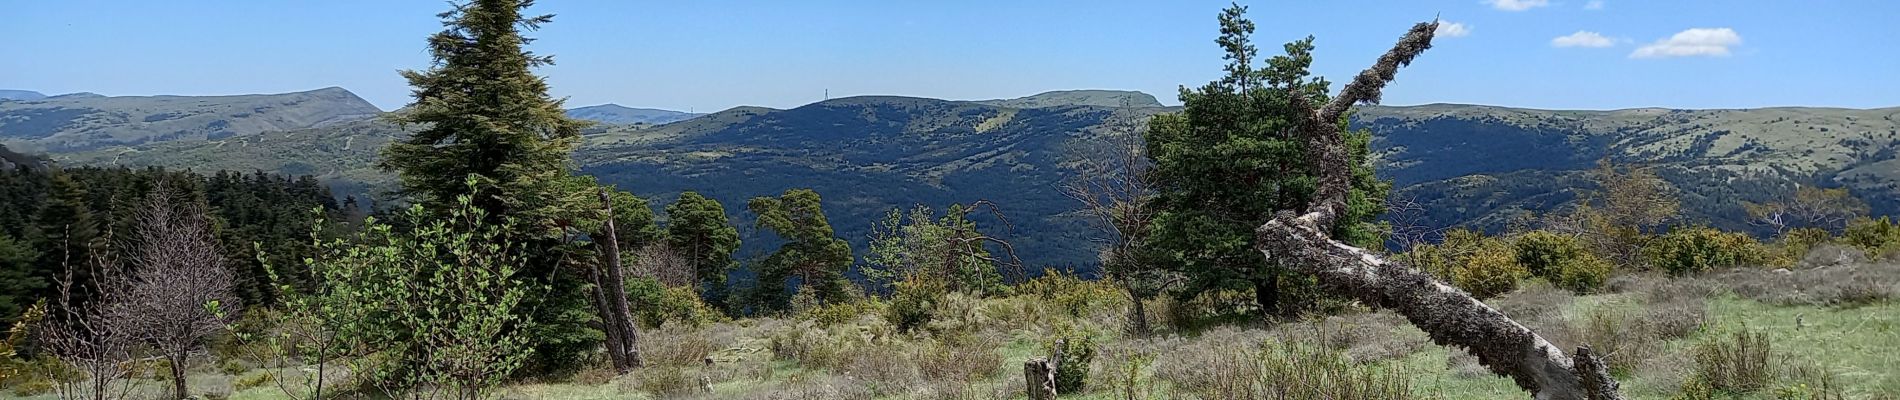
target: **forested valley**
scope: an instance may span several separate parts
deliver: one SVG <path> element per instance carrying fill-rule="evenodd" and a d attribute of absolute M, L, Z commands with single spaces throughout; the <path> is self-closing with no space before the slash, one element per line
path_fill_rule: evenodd
<path fill-rule="evenodd" d="M 567 110 L 541 74 L 554 58 L 534 51 L 533 30 L 556 21 L 522 0 L 456 1 L 426 45 L 434 64 L 402 72 L 414 99 L 395 113 L 348 107 L 301 121 L 222 119 L 203 132 L 178 128 L 172 138 L 88 136 L 75 126 L 102 122 L 32 107 L 39 98 L 1 101 L 0 136 L 37 145 L 0 153 L 0 354 L 0 396 L 37 399 L 1266 399 L 1894 399 L 1900 392 L 1900 230 L 1881 165 L 1893 156 L 1891 130 L 1836 142 L 1860 158 L 1821 168 L 1810 155 L 1775 159 L 1773 136 L 1714 126 L 1720 112 L 1666 114 L 1696 128 L 1667 132 L 1627 113 L 1558 113 L 1542 121 L 1619 121 L 1618 136 L 1566 137 L 1553 128 L 1506 118 L 1447 119 L 1430 106 L 1369 109 L 1411 63 L 1431 63 L 1442 20 L 1364 28 L 1392 34 L 1394 42 L 1328 44 L 1385 49 L 1363 72 L 1338 82 L 1314 75 L 1316 37 L 1261 45 L 1253 35 L 1261 16 L 1238 4 L 1218 12 L 1220 78 L 1181 86 L 1178 108 L 1123 93 L 1077 93 L 972 103 L 870 98 L 831 100 L 791 112 L 738 109 L 706 114 L 601 107 Z M 1393 127 L 1432 124 L 1471 130 L 1535 126 L 1527 142 L 1391 135 Z M 271 159 L 266 164 L 140 165 L 120 159 L 221 156 Z M 762 135 L 808 125 L 857 126 L 861 118 L 876 131 L 825 138 Z M 768 145 L 807 139 L 840 146 L 833 154 L 783 154 Z M 144 118 L 143 127 L 201 124 L 177 115 Z M 1497 154 L 1469 161 L 1450 149 L 1473 144 Z M 758 179 L 764 169 L 809 177 L 813 183 Z M 652 196 L 659 181 L 697 185 Z M 1565 170 L 1513 169 L 1542 162 L 1564 164 Z M 228 129 L 270 123 L 251 138 Z M 1881 109 L 1841 118 L 1868 123 Z"/>

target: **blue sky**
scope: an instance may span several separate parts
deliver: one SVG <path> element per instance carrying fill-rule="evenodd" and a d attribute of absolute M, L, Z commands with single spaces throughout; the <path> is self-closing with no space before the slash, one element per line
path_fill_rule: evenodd
<path fill-rule="evenodd" d="M 1142 90 L 1173 104 L 1178 85 L 1199 85 L 1221 74 L 1215 15 L 1227 2 L 1211 1 L 569 1 L 543 0 L 533 10 L 558 16 L 534 36 L 533 50 L 555 56 L 557 65 L 539 70 L 571 107 L 604 103 L 708 112 L 740 105 L 792 107 L 831 97 L 877 94 L 962 99 L 1017 97 L 1049 90 L 1094 88 Z M 1316 72 L 1339 82 L 1366 66 L 1412 23 L 1438 16 L 1464 30 L 1442 34 L 1434 47 L 1387 89 L 1386 104 L 1465 103 L 1565 109 L 1607 109 L 1636 107 L 1733 108 L 1787 106 L 1900 107 L 1899 0 L 1815 1 L 1458 0 L 1389 2 L 1249 1 L 1263 53 L 1278 53 L 1278 43 L 1317 35 Z M 110 95 L 275 93 L 340 85 L 389 110 L 408 103 L 408 89 L 395 71 L 428 66 L 424 37 L 441 27 L 434 15 L 448 6 L 433 0 L 231 1 L 6 1 L 0 7 L 0 87 L 55 93 L 87 91 Z"/>

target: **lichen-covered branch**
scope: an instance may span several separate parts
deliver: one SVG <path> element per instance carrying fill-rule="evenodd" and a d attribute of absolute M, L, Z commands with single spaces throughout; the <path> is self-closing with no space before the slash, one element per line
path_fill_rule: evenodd
<path fill-rule="evenodd" d="M 1295 106 L 1307 111 L 1296 125 L 1297 135 L 1305 139 L 1314 159 L 1313 172 L 1319 183 L 1314 197 L 1302 215 L 1287 209 L 1257 229 L 1256 247 L 1267 257 L 1317 277 L 1325 288 L 1371 305 L 1394 310 L 1430 336 L 1436 344 L 1465 348 L 1491 371 L 1512 378 L 1516 384 L 1541 400 L 1620 400 L 1616 382 L 1603 372 L 1602 361 L 1583 348 L 1575 361 L 1541 336 L 1478 300 L 1415 269 L 1332 239 L 1327 230 L 1345 209 L 1351 176 L 1338 120 L 1356 103 L 1378 103 L 1382 87 L 1394 78 L 1396 71 L 1430 47 L 1436 22 L 1416 24 L 1378 63 L 1358 75 L 1335 99 L 1316 108 L 1300 96 L 1290 96 Z"/>

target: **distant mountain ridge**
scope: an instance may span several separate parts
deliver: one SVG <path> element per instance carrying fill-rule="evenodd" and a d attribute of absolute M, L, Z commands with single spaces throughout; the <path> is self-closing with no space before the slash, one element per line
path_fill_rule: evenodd
<path fill-rule="evenodd" d="M 704 114 L 658 109 L 625 107 L 617 104 L 603 104 L 599 105 L 576 108 L 567 110 L 567 115 L 572 118 L 604 123 L 621 124 L 665 124 L 693 118 Z"/>
<path fill-rule="evenodd" d="M 9 100 L 36 100 L 48 97 L 40 92 L 22 90 L 0 90 L 0 101 Z"/>
<path fill-rule="evenodd" d="M 1046 92 L 1024 97 L 1011 99 L 980 100 L 973 102 L 994 106 L 1016 108 L 1034 108 L 1064 106 L 1133 107 L 1165 107 L 1152 95 L 1138 91 L 1102 90 L 1064 90 Z"/>
<path fill-rule="evenodd" d="M 1057 104 L 1053 99 L 1086 100 L 1092 97 L 1050 95 L 1036 102 L 962 101 L 890 96 L 864 96 L 833 99 L 789 109 L 739 107 L 666 124 L 604 124 L 588 128 L 574 157 L 582 172 L 652 199 L 657 209 L 685 190 L 695 190 L 726 203 L 739 225 L 749 224 L 741 205 L 750 197 L 777 194 L 790 187 L 812 187 L 822 194 L 838 234 L 861 248 L 871 223 L 891 208 L 987 200 L 1000 204 L 1010 224 L 989 218 L 979 221 L 1011 239 L 1031 265 L 1093 264 L 1092 231 L 1058 189 L 1071 177 L 1077 150 L 1119 135 L 1141 134 L 1149 117 L 1179 108 Z M 1352 125 L 1373 131 L 1373 161 L 1379 174 L 1396 182 L 1394 199 L 1418 204 L 1425 211 L 1415 223 L 1434 228 L 1465 226 L 1496 230 L 1522 218 L 1570 206 L 1590 185 L 1586 173 L 1598 159 L 1653 166 L 1683 194 L 1685 221 L 1748 230 L 1739 202 L 1765 200 L 1803 184 L 1850 188 L 1881 214 L 1900 213 L 1900 109 L 1769 108 L 1740 110 L 1637 109 L 1605 111 L 1538 110 L 1474 105 L 1433 104 L 1401 107 L 1359 106 Z M 313 174 L 343 186 L 337 193 L 372 193 L 393 187 L 394 178 L 374 167 L 381 146 L 409 135 L 403 128 L 376 118 L 211 140 L 185 140 L 55 151 L 53 159 L 70 164 L 145 165 Z M 748 237 L 743 253 L 764 251 L 771 242 Z"/>
<path fill-rule="evenodd" d="M 297 93 L 223 96 L 102 96 L 86 93 L 0 103 L 0 143 L 26 144 L 52 150 L 74 150 L 116 145 L 130 145 L 177 140 L 209 140 L 267 132 L 309 128 L 371 118 L 383 111 L 345 89 L 332 87 Z"/>

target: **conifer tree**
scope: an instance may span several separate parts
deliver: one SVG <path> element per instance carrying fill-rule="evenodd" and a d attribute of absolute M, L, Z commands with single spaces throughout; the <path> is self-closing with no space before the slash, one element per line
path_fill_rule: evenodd
<path fill-rule="evenodd" d="M 788 284 L 797 283 L 799 292 L 808 291 L 820 302 L 830 302 L 845 299 L 850 284 L 843 275 L 853 261 L 850 247 L 845 240 L 835 237 L 833 229 L 822 211 L 820 195 L 809 189 L 792 189 L 777 197 L 757 197 L 749 200 L 748 207 L 758 217 L 757 226 L 772 231 L 786 242 L 760 262 L 754 305 L 764 312 L 790 309 L 790 292 L 784 289 Z"/>
<path fill-rule="evenodd" d="M 90 269 L 78 267 L 91 262 L 92 252 L 100 245 L 97 224 L 88 203 L 89 199 L 86 188 L 69 174 L 55 173 L 51 178 L 47 198 L 39 210 L 34 228 L 36 236 L 33 247 L 40 250 L 38 259 L 35 263 L 35 275 L 51 284 L 52 278 L 67 270 L 67 266 L 75 266 L 72 285 L 76 290 L 74 304 L 84 304 L 91 295 L 86 288 L 92 287 L 88 282 Z M 40 295 L 51 295 L 43 291 Z"/>
<path fill-rule="evenodd" d="M 546 81 L 531 69 L 551 64 L 551 58 L 522 48 L 531 41 L 520 33 L 550 21 L 552 15 L 526 16 L 522 11 L 532 6 L 533 0 L 473 0 L 441 14 L 447 28 L 429 38 L 428 45 L 435 62 L 428 70 L 402 72 L 413 88 L 414 102 L 396 121 L 421 128 L 409 138 L 386 147 L 382 167 L 399 173 L 407 197 L 434 210 L 453 209 L 457 195 L 469 194 L 467 179 L 476 181 L 470 204 L 494 223 L 523 236 L 525 266 L 518 276 L 547 292 L 529 297 L 532 303 L 518 309 L 533 311 L 535 350 L 534 370 L 572 367 L 582 358 L 579 353 L 596 347 L 600 333 L 588 329 L 588 302 L 580 274 L 558 271 L 567 250 L 560 243 L 572 231 L 570 224 L 593 206 L 593 192 L 565 191 L 571 153 L 583 123 L 566 118 L 560 100 L 550 97 Z"/>
<path fill-rule="evenodd" d="M 0 232 L 0 324 L 9 324 L 34 302 L 38 294 L 48 286 L 44 277 L 37 276 L 33 263 L 38 257 L 37 252 L 22 241 L 17 240 L 3 232 Z"/>
<path fill-rule="evenodd" d="M 725 309 L 729 306 L 728 300 L 727 275 L 736 265 L 732 256 L 741 243 L 736 227 L 730 224 L 723 205 L 716 201 L 691 191 L 680 193 L 679 199 L 665 209 L 668 220 L 665 237 L 673 251 L 685 258 L 692 267 L 698 280 L 698 289 L 703 299 L 716 308 Z"/>
<path fill-rule="evenodd" d="M 1311 37 L 1284 45 L 1285 54 L 1267 59 L 1263 68 L 1254 67 L 1257 51 L 1250 39 L 1255 25 L 1244 17 L 1245 7 L 1237 5 L 1224 10 L 1220 17 L 1221 35 L 1216 41 L 1225 51 L 1227 76 L 1196 89 L 1181 88 L 1182 112 L 1154 117 L 1146 139 L 1156 181 L 1154 204 L 1157 208 L 1150 246 L 1145 252 L 1159 264 L 1176 268 L 1190 278 L 1183 293 L 1189 295 L 1212 289 L 1253 289 L 1263 314 L 1289 314 L 1298 310 L 1281 304 L 1290 301 L 1307 304 L 1317 295 L 1309 277 L 1289 272 L 1285 267 L 1270 262 L 1253 248 L 1255 227 L 1278 210 L 1301 209 L 1312 198 L 1317 184 L 1308 166 L 1313 161 L 1302 140 L 1293 133 L 1299 111 L 1292 96 L 1300 96 L 1309 104 L 1324 104 L 1328 99 L 1328 80 L 1309 77 L 1313 45 Z M 1377 246 L 1380 240 L 1375 223 L 1390 185 L 1374 177 L 1367 162 L 1369 131 L 1347 133 L 1352 178 L 1348 211 L 1333 224 L 1334 237 L 1359 246 Z M 1345 131 L 1346 116 L 1335 122 Z"/>

